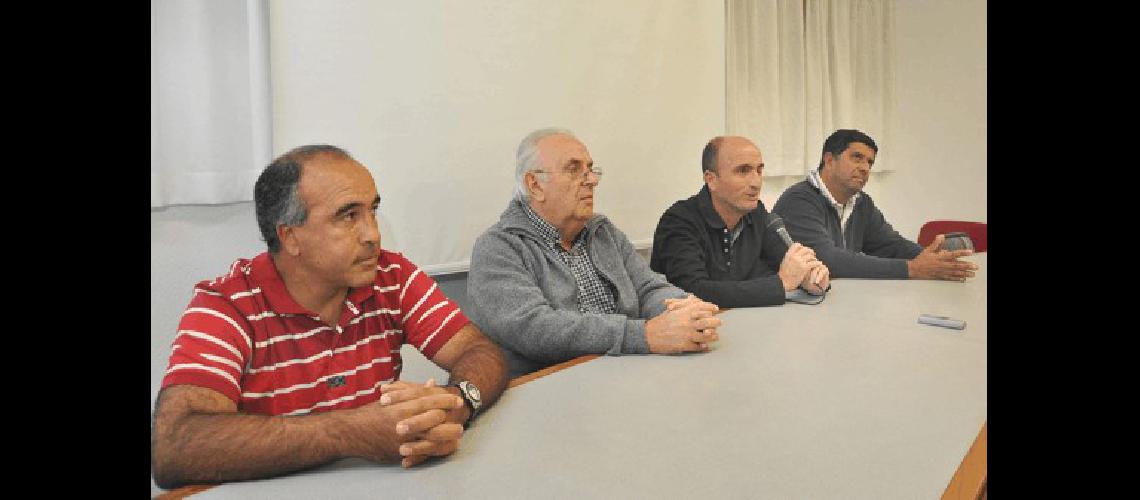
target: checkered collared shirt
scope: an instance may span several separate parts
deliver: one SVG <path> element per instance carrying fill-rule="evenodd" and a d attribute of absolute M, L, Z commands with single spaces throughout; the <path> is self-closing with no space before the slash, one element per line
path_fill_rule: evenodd
<path fill-rule="evenodd" d="M 590 259 L 587 249 L 588 243 L 587 231 L 583 230 L 575 238 L 569 251 L 564 250 L 560 242 L 560 235 L 554 227 L 536 214 L 527 203 L 522 203 L 524 211 L 537 230 L 543 242 L 553 248 L 561 260 L 569 266 L 577 284 L 578 308 L 579 312 L 605 314 L 616 312 L 613 285 L 604 279 Z"/>

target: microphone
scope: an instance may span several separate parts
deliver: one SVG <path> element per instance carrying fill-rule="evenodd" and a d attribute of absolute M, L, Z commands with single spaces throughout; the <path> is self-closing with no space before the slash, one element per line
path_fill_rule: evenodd
<path fill-rule="evenodd" d="M 774 213 L 769 213 L 769 219 L 768 228 L 774 228 L 776 233 L 780 236 L 784 243 L 790 248 L 794 243 L 793 239 L 791 238 L 784 225 L 782 218 L 778 215 Z M 814 283 L 817 287 L 819 284 L 817 280 L 813 280 L 813 285 Z"/>
<path fill-rule="evenodd" d="M 778 215 L 774 213 L 770 213 L 768 227 L 773 228 L 774 227 L 776 232 L 788 247 L 792 246 L 794 242 L 785 228 L 782 218 Z"/>

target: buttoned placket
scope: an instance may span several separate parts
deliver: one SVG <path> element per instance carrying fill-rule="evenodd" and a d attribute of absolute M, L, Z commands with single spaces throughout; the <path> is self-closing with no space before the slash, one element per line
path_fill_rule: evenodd
<path fill-rule="evenodd" d="M 729 268 L 732 265 L 730 249 L 730 231 L 726 226 L 723 230 L 723 249 L 726 256 L 726 264 Z"/>
<path fill-rule="evenodd" d="M 346 298 L 345 302 L 346 310 L 342 310 L 342 316 L 336 325 L 333 327 L 336 334 L 333 341 L 333 345 L 330 349 L 330 353 L 339 347 L 340 337 L 344 334 L 345 326 L 351 324 L 353 320 L 360 316 L 361 312 L 351 301 Z M 346 384 L 346 375 L 335 375 L 327 378 L 326 382 L 330 388 L 337 388 Z M 333 369 L 342 369 L 346 367 L 333 365 Z M 314 319 L 320 320 L 318 316 Z"/>

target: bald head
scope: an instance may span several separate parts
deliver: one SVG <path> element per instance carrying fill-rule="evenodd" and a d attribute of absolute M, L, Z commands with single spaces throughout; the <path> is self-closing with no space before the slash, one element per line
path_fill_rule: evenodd
<path fill-rule="evenodd" d="M 762 174 L 764 163 L 760 150 L 748 138 L 737 136 L 721 136 L 713 139 L 707 144 L 703 156 L 703 177 L 714 208 L 728 227 L 733 227 L 746 214 L 757 209 L 763 181 Z"/>
<path fill-rule="evenodd" d="M 702 172 L 707 171 L 717 172 L 722 159 L 722 151 L 734 154 L 739 153 L 745 153 L 751 156 L 754 153 L 759 156 L 759 149 L 752 141 L 745 137 L 739 136 L 717 136 L 710 140 L 706 145 L 702 153 Z"/>

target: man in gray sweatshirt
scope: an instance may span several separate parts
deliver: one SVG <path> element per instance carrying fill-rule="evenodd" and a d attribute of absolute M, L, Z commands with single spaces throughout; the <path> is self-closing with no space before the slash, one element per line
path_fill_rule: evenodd
<path fill-rule="evenodd" d="M 718 307 L 687 294 L 650 269 L 644 258 L 636 254 L 631 241 L 604 216 L 593 212 L 593 194 L 601 176 L 585 146 L 570 132 L 563 129 L 539 129 L 523 139 L 516 153 L 516 192 L 498 221 L 474 242 L 468 279 L 468 293 L 472 306 L 467 313 L 476 325 L 504 349 L 511 378 L 586 354 L 673 353 L 708 350 L 708 344 L 718 339 Z"/>
<path fill-rule="evenodd" d="M 944 236 L 940 235 L 926 248 L 906 239 L 896 232 L 863 189 L 878 151 L 876 143 L 864 133 L 853 129 L 838 129 L 825 140 L 820 164 L 805 180 L 785 189 L 772 209 L 784 219 L 788 231 L 794 240 L 812 248 L 818 257 L 829 269 L 833 278 L 934 279 L 961 281 L 974 276 L 977 265 L 958 258 L 971 254 L 970 250 L 942 250 Z"/>

